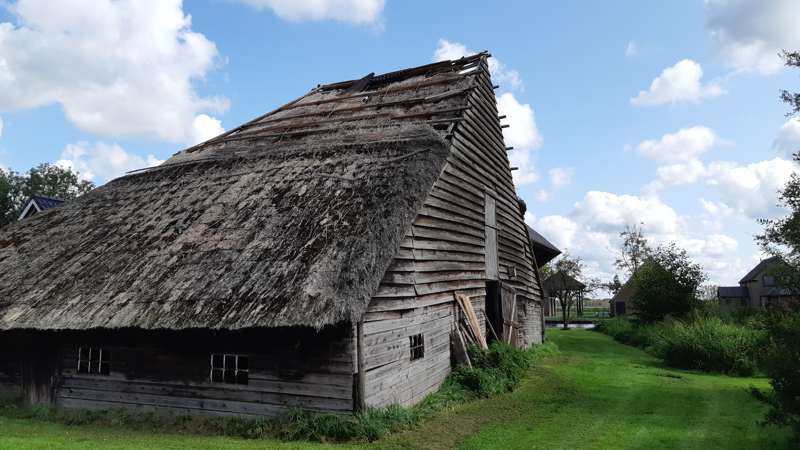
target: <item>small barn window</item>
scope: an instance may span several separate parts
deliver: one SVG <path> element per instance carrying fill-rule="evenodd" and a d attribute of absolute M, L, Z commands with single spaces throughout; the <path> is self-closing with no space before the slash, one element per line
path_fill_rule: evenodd
<path fill-rule="evenodd" d="M 412 361 L 423 358 L 425 353 L 424 336 L 423 334 L 418 334 L 416 335 L 409 336 L 410 344 L 410 357 Z"/>
<path fill-rule="evenodd" d="M 83 374 L 108 375 L 110 374 L 110 370 L 111 352 L 106 349 L 99 347 L 78 347 L 77 372 Z"/>
<path fill-rule="evenodd" d="M 216 353 L 212 353 L 210 360 L 211 366 L 210 377 L 210 381 L 215 383 L 236 384 L 248 384 L 249 380 L 249 360 L 248 355 Z"/>

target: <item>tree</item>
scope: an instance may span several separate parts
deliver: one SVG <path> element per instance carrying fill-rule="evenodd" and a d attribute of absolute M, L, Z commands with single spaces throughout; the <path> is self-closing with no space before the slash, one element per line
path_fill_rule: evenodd
<path fill-rule="evenodd" d="M 0 169 L 0 227 L 17 220 L 21 210 L 32 195 L 39 195 L 67 200 L 71 200 L 88 192 L 94 188 L 94 183 L 87 181 L 81 180 L 78 174 L 69 169 L 49 164 L 42 164 L 24 173 L 20 173 Z"/>
<path fill-rule="evenodd" d="M 649 256 L 632 276 L 632 280 L 635 291 L 631 300 L 636 311 L 637 319 L 643 322 L 653 322 L 661 320 L 668 316 L 684 317 L 697 306 L 697 289 L 706 278 L 706 276 L 701 266 L 691 261 L 686 251 L 672 243 L 649 251 Z"/>
<path fill-rule="evenodd" d="M 626 271 L 630 277 L 633 275 L 647 258 L 650 252 L 649 246 L 641 226 L 626 226 L 625 230 L 619 233 L 622 240 L 622 246 L 615 261 L 615 265 L 618 269 Z"/>
<path fill-rule="evenodd" d="M 610 292 L 612 296 L 616 294 L 623 286 L 617 274 L 616 273 L 611 281 L 603 284 L 602 287 Z"/>
<path fill-rule="evenodd" d="M 566 253 L 553 264 L 552 272 L 546 281 L 546 289 L 550 295 L 557 299 L 561 307 L 563 328 L 568 329 L 569 322 L 572 308 L 580 303 L 587 290 L 587 286 L 577 281 L 583 277 L 584 264 L 580 258 L 574 258 Z"/>
<path fill-rule="evenodd" d="M 766 321 L 767 343 L 762 353 L 764 371 L 770 379 L 772 391 L 756 393 L 758 397 L 770 406 L 766 419 L 767 423 L 790 426 L 794 430 L 796 442 L 800 442 L 800 308 L 797 303 L 790 302 L 771 311 Z M 780 285 L 793 293 L 795 299 L 800 298 L 800 177 L 793 175 L 779 196 L 779 202 L 788 209 L 788 215 L 778 219 L 760 221 L 764 226 L 764 232 L 756 238 L 764 252 L 780 257 L 782 263 L 776 267 L 773 274 Z M 800 94 L 783 90 L 780 98 L 790 106 L 789 116 L 800 115 Z M 787 66 L 800 68 L 800 52 L 783 52 Z M 795 161 L 800 161 L 800 152 L 793 155 Z"/>
<path fill-rule="evenodd" d="M 716 300 L 718 292 L 719 286 L 712 284 L 704 284 L 698 288 L 698 300 L 705 302 L 712 302 Z"/>

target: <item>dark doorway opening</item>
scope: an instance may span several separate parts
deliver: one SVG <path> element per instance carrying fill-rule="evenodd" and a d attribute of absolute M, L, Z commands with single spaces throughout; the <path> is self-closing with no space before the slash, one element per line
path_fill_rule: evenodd
<path fill-rule="evenodd" d="M 499 339 L 503 331 L 503 315 L 502 306 L 501 289 L 499 281 L 487 281 L 486 284 L 485 310 L 487 323 L 495 333 L 487 330 L 487 340 L 494 340 L 496 335 Z"/>
<path fill-rule="evenodd" d="M 624 302 L 617 302 L 615 303 L 616 307 L 615 314 L 618 315 L 624 315 L 626 312 L 626 303 Z"/>

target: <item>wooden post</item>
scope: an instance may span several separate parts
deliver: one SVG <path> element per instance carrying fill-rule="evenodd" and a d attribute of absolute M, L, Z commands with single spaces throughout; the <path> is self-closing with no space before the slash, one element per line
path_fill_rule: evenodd
<path fill-rule="evenodd" d="M 358 378 L 357 393 L 358 399 L 356 407 L 358 411 L 362 411 L 366 409 L 365 393 L 366 381 L 366 375 L 365 371 L 366 366 L 364 358 L 364 346 L 363 319 L 357 323 L 357 338 Z"/>

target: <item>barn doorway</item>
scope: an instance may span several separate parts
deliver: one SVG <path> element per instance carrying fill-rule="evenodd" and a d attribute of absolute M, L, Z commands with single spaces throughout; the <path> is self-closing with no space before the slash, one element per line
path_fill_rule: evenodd
<path fill-rule="evenodd" d="M 503 315 L 501 289 L 500 281 L 487 281 L 486 284 L 485 310 L 486 314 L 487 327 L 491 327 L 494 332 L 487 330 L 487 340 L 496 340 L 496 337 L 501 338 L 503 327 Z"/>

